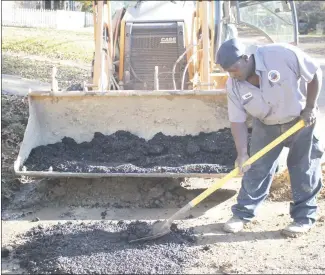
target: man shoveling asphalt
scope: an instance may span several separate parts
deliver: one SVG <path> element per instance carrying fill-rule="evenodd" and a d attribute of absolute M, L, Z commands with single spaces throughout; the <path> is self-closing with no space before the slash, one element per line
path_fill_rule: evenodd
<path fill-rule="evenodd" d="M 241 231 L 246 223 L 254 218 L 258 207 L 268 195 L 273 177 L 278 164 L 278 159 L 284 145 L 289 148 L 287 163 L 290 176 L 293 201 L 290 206 L 290 212 L 293 222 L 281 232 L 287 236 L 296 236 L 309 231 L 316 221 L 317 204 L 316 197 L 322 186 L 321 160 L 324 150 L 319 139 L 319 126 L 316 120 L 318 112 L 317 101 L 321 88 L 322 77 L 320 66 L 310 57 L 298 48 L 288 44 L 274 44 L 258 47 L 255 53 L 249 56 L 245 54 L 245 46 L 237 39 L 232 39 L 223 43 L 217 54 L 217 61 L 230 75 L 227 85 L 228 101 L 228 112 L 232 133 L 238 154 L 236 163 L 244 174 L 236 205 L 232 207 L 233 216 L 224 226 L 224 231 L 235 233 Z M 248 158 L 247 146 L 248 142 L 246 121 L 248 112 L 253 118 L 253 125 L 250 154 L 253 155 L 291 127 L 301 118 L 307 126 L 276 147 L 249 167 L 242 165 Z M 307 83 L 307 94 L 300 89 L 300 82 L 303 78 Z"/>

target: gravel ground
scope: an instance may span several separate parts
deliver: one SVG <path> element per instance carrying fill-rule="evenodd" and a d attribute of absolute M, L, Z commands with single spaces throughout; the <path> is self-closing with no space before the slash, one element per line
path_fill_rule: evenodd
<path fill-rule="evenodd" d="M 236 151 L 230 130 L 225 128 L 217 132 L 209 133 L 201 133 L 196 136 L 167 136 L 162 133 L 156 134 L 153 138 L 148 141 L 144 139 L 125 131 L 118 131 L 112 135 L 106 136 L 100 133 L 95 133 L 91 142 L 76 143 L 72 138 L 63 138 L 62 142 L 34 148 L 29 157 L 24 164 L 28 170 L 45 171 L 52 167 L 54 171 L 66 172 L 123 173 L 161 173 L 165 172 L 172 173 L 226 173 L 233 169 L 236 156 Z"/>
<path fill-rule="evenodd" d="M 196 240 L 191 230 L 179 230 L 176 225 L 172 232 L 160 239 L 143 243 L 136 243 L 130 244 L 127 240 L 137 237 L 145 236 L 150 232 L 151 224 L 147 222 L 137 222 L 128 223 L 121 221 L 116 223 L 105 221 L 92 223 L 75 223 L 69 222 L 47 227 L 39 225 L 19 237 L 24 243 L 14 248 L 15 253 L 14 257 L 19 259 L 21 267 L 26 268 L 28 272 L 35 274 L 120 274 L 150 274 L 154 273 L 181 274 L 185 266 L 189 267 L 195 263 L 195 250 L 191 246 Z"/>
<path fill-rule="evenodd" d="M 39 216 L 40 212 L 30 215 L 23 220 L 3 222 L 3 249 L 8 256 L 2 259 L 4 274 L 11 270 L 16 274 L 26 270 L 19 270 L 19 264 L 25 268 L 28 260 L 30 270 L 36 270 L 31 274 L 39 274 L 49 270 L 70 268 L 70 274 L 74 268 L 85 268 L 82 273 L 88 273 L 92 270 L 99 270 L 98 265 L 102 265 L 102 270 L 115 266 L 103 259 L 110 257 L 115 261 L 130 261 L 130 266 L 125 273 L 137 262 L 137 271 L 144 273 L 148 262 L 147 257 L 152 261 L 152 265 L 160 267 L 157 258 L 166 265 L 160 273 L 210 274 L 323 274 L 324 270 L 324 238 L 320 238 L 324 231 L 325 225 L 325 200 L 319 201 L 320 209 L 318 222 L 312 231 L 308 234 L 295 239 L 282 237 L 280 230 L 290 222 L 289 211 L 289 204 L 281 202 L 267 202 L 261 206 L 258 219 L 245 227 L 244 231 L 238 234 L 227 234 L 222 231 L 222 225 L 230 217 L 230 207 L 235 201 L 235 197 L 201 213 L 194 212 L 192 218 L 176 222 L 179 228 L 185 230 L 185 234 L 176 232 L 158 240 L 134 245 L 126 244 L 126 240 L 133 231 L 126 230 L 131 221 L 144 219 L 139 216 L 146 217 L 146 221 L 140 231 L 141 235 L 154 220 L 166 218 L 176 210 L 170 209 L 166 216 L 162 210 L 142 209 L 133 210 L 121 209 L 117 214 L 110 210 L 107 220 L 98 222 L 99 214 L 86 208 L 77 208 L 79 213 L 76 221 L 61 220 L 59 209 L 49 208 L 40 219 L 31 219 L 35 214 Z M 149 269 L 148 273 L 159 273 Z M 181 263 L 177 261 L 184 258 L 185 262 Z M 128 251 L 133 251 L 133 255 L 128 255 Z M 130 217 L 124 216 L 127 211 Z M 115 243 L 114 240 L 119 240 L 119 244 Z M 176 261 L 174 254 L 178 257 Z"/>

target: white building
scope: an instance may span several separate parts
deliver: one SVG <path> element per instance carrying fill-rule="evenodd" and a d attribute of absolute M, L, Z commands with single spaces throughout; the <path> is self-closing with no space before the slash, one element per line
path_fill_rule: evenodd
<path fill-rule="evenodd" d="M 2 1 L 2 5 L 4 9 L 7 8 L 20 8 L 39 9 L 59 10 L 80 11 L 81 11 L 82 5 L 80 2 L 78 2 L 71 0 L 41 0 L 37 1 Z"/>

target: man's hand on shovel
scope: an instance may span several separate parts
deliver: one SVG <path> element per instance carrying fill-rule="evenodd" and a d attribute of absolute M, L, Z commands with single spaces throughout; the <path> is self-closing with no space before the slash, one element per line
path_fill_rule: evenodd
<path fill-rule="evenodd" d="M 243 155 L 238 155 L 236 160 L 235 163 L 235 167 L 238 167 L 240 169 L 240 173 L 242 174 L 246 172 L 250 169 L 251 165 L 249 165 L 243 166 L 243 165 L 249 158 L 248 154 L 241 154 Z"/>
<path fill-rule="evenodd" d="M 300 117 L 304 120 L 305 126 L 307 127 L 315 123 L 316 121 L 317 114 L 317 110 L 316 108 L 312 108 L 306 107 L 301 113 Z"/>

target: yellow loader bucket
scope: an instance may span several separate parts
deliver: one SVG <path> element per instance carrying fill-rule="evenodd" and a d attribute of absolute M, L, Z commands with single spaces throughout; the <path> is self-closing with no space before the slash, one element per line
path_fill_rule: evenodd
<path fill-rule="evenodd" d="M 146 177 L 220 177 L 231 170 L 236 156 L 235 146 L 230 132 L 227 114 L 226 94 L 224 89 L 217 90 L 195 91 L 191 90 L 183 91 L 176 90 L 142 91 L 125 90 L 113 91 L 95 91 L 29 92 L 29 118 L 20 151 L 14 166 L 16 174 L 34 177 L 107 177 L 117 176 Z"/>

